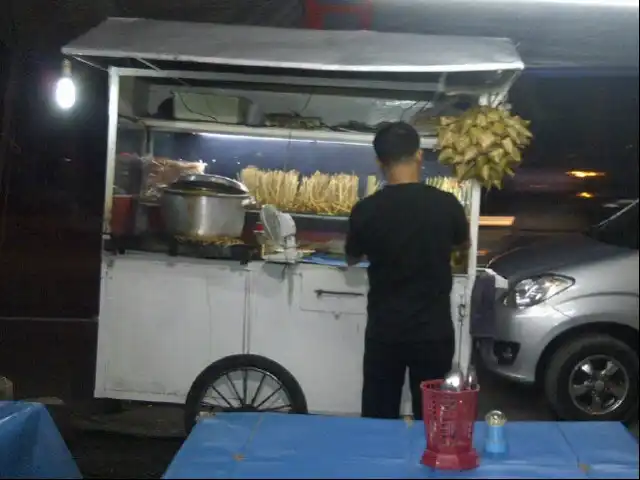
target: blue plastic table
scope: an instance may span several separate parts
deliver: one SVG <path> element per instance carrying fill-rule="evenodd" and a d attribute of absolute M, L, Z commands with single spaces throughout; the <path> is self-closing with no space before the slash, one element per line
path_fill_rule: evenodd
<path fill-rule="evenodd" d="M 18 402 L 0 402 L 0 478 L 61 479 L 78 479 L 82 478 L 75 462 L 47 410 L 44 405 Z"/>
<path fill-rule="evenodd" d="M 421 465 L 420 460 L 425 444 L 423 424 L 418 422 L 408 423 L 401 420 L 379 420 L 301 415 L 245 413 L 227 413 L 199 422 L 183 445 L 165 474 L 165 478 L 445 478 L 638 478 L 638 444 L 620 423 L 603 423 L 512 422 L 505 426 L 510 452 L 502 459 L 482 458 L 479 469 L 463 472 L 438 472 Z M 474 436 L 477 449 L 481 453 L 486 425 L 479 421 Z"/>

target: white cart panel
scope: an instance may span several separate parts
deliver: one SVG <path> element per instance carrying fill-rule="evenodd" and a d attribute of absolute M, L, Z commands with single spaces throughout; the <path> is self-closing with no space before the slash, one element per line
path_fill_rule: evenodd
<path fill-rule="evenodd" d="M 334 312 L 302 310 L 301 305 L 302 279 L 309 271 L 314 279 L 314 287 L 329 290 L 334 286 L 337 278 L 346 274 L 333 268 L 305 264 L 287 267 L 275 264 L 265 264 L 253 271 L 251 324 L 249 345 L 251 353 L 262 355 L 279 363 L 291 372 L 300 384 L 307 399 L 309 410 L 315 413 L 347 414 L 359 413 L 364 330 L 367 315 Z M 366 271 L 358 269 L 350 272 L 353 281 L 366 288 Z M 360 311 L 365 311 L 367 298 L 363 296 L 358 300 L 361 304 Z M 324 283 L 317 280 L 317 275 L 326 275 Z"/>
<path fill-rule="evenodd" d="M 301 297 L 300 308 L 305 311 L 344 314 L 351 314 L 366 315 L 366 298 L 368 287 L 366 275 L 363 279 L 363 270 L 352 268 L 344 271 L 331 267 L 324 268 L 304 268 L 300 270 L 300 293 Z"/>
<path fill-rule="evenodd" d="M 341 291 L 362 292 L 367 290 L 366 270 L 362 269 L 350 269 L 346 272 L 333 268 L 311 265 L 299 265 L 287 267 L 274 264 L 264 264 L 257 268 L 253 267 L 251 293 L 251 325 L 249 335 L 249 350 L 253 353 L 265 356 L 279 363 L 291 372 L 300 384 L 306 397 L 310 412 L 343 415 L 360 415 L 362 379 L 362 362 L 364 350 L 364 332 L 366 324 L 366 313 L 352 313 L 353 311 L 366 312 L 366 296 L 341 297 L 318 299 L 315 290 Z M 458 304 L 465 297 L 467 280 L 464 276 L 455 278 L 452 294 L 452 312 L 458 336 Z M 406 414 L 411 412 L 410 394 L 405 381 L 401 413 Z"/>
<path fill-rule="evenodd" d="M 236 263 L 191 261 L 187 259 L 176 260 L 163 255 L 141 254 L 129 254 L 106 259 L 101 300 L 96 387 L 96 396 L 151 401 L 184 402 L 191 385 L 199 373 L 211 363 L 225 356 L 242 352 L 244 335 L 246 287 L 248 272 Z"/>

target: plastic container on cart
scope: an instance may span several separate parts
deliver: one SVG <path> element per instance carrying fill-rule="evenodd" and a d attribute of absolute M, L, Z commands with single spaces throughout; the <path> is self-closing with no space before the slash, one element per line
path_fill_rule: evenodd
<path fill-rule="evenodd" d="M 152 203 L 147 203 L 142 205 L 143 209 L 146 214 L 147 226 L 147 230 L 151 233 L 164 233 L 164 220 L 161 209 L 160 205 Z"/>
<path fill-rule="evenodd" d="M 111 234 L 118 237 L 125 237 L 133 234 L 135 226 L 135 196 L 128 194 L 115 194 L 112 198 L 112 205 L 110 225 Z"/>
<path fill-rule="evenodd" d="M 474 426 L 477 415 L 479 387 L 457 391 L 449 391 L 441 389 L 443 380 L 422 382 L 423 416 L 427 446 L 420 462 L 426 466 L 437 469 L 446 470 L 467 470 L 475 468 L 479 465 L 479 457 L 473 446 L 473 438 Z"/>

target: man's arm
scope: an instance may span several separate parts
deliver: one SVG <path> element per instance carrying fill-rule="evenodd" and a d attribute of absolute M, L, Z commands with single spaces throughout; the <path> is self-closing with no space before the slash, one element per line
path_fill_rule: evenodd
<path fill-rule="evenodd" d="M 345 247 L 346 262 L 349 267 L 357 264 L 363 259 L 364 254 L 363 246 L 361 240 L 361 232 L 359 211 L 357 203 L 353 208 L 349 218 L 349 225 Z"/>

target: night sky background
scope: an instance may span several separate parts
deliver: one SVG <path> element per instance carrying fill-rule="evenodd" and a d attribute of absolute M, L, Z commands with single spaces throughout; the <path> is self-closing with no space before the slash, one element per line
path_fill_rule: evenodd
<path fill-rule="evenodd" d="M 109 15 L 165 18 L 178 15 L 180 9 L 171 2 L 133 1 L 129 2 L 103 1 L 10 0 L 0 20 L 0 102 L 4 133 L 0 139 L 0 316 L 88 317 L 96 315 L 99 284 L 100 218 L 103 194 L 106 135 L 107 82 L 105 73 L 74 63 L 74 77 L 79 88 L 77 108 L 70 112 L 60 112 L 52 102 L 53 87 L 60 71 L 60 47 Z M 527 185 L 572 169 L 594 169 L 608 173 L 604 179 L 589 186 L 589 190 L 603 197 L 601 201 L 619 198 L 635 198 L 638 194 L 638 72 L 608 70 L 574 77 L 564 77 L 534 70 L 523 75 L 512 91 L 510 100 L 517 112 L 532 122 L 536 141 L 528 151 L 514 192 L 490 197 L 486 207 L 496 214 L 510 210 L 524 197 Z M 233 8 L 226 2 L 218 2 L 214 20 L 232 23 L 260 23 L 266 18 L 275 25 L 292 25 L 300 14 L 299 2 L 284 0 L 278 9 L 273 1 L 253 10 Z M 181 2 L 185 12 L 193 14 L 192 2 Z M 565 193 L 567 203 L 575 193 Z"/>

